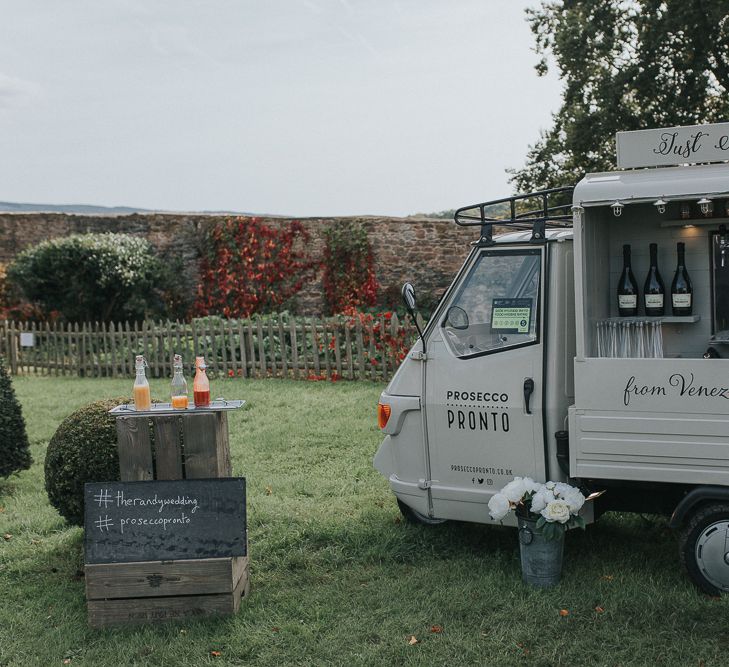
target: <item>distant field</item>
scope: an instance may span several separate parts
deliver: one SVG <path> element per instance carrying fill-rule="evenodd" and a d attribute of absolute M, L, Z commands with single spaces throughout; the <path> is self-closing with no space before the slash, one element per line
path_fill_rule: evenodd
<path fill-rule="evenodd" d="M 95 398 L 129 393 L 130 381 L 19 377 L 13 382 L 25 412 L 35 463 L 31 470 L 0 484 L 0 534 L 13 536 L 0 541 L 0 666 L 91 665 L 450 665 L 726 665 L 729 648 L 729 600 L 714 600 L 697 593 L 679 569 L 675 539 L 664 523 L 610 514 L 584 532 L 567 535 L 563 584 L 550 591 L 532 591 L 521 585 L 516 536 L 510 529 L 453 523 L 427 529 L 402 522 L 386 481 L 372 469 L 371 461 L 381 439 L 376 427 L 375 405 L 382 386 L 368 383 L 314 383 L 277 380 L 228 380 L 215 382 L 213 394 L 248 400 L 248 408 L 230 415 L 233 473 L 248 477 L 252 591 L 237 617 L 95 632 L 86 627 L 81 529 L 68 527 L 48 504 L 43 487 L 43 462 L 46 443 L 63 417 L 75 408 Z M 153 392 L 165 394 L 167 382 L 153 382 Z"/>

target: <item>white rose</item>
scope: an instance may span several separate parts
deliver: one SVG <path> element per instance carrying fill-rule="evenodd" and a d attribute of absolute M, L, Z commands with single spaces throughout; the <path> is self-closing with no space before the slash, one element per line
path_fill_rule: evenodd
<path fill-rule="evenodd" d="M 541 512 L 549 502 L 554 500 L 554 497 L 551 491 L 544 486 L 543 486 L 533 495 L 531 502 L 531 511 L 535 513 Z"/>
<path fill-rule="evenodd" d="M 527 493 L 534 493 L 538 491 L 542 486 L 542 484 L 537 482 L 530 478 L 527 477 L 523 479 L 524 486 Z"/>
<path fill-rule="evenodd" d="M 519 503 L 526 492 L 526 485 L 524 481 L 521 477 L 516 477 L 513 481 L 509 483 L 502 489 L 500 493 L 513 503 Z"/>
<path fill-rule="evenodd" d="M 491 498 L 488 503 L 489 512 L 492 518 L 498 521 L 504 518 L 510 510 L 510 504 L 508 499 L 500 493 L 496 493 Z"/>
<path fill-rule="evenodd" d="M 547 489 L 552 490 L 554 489 L 556 485 L 555 482 L 551 481 L 547 481 L 545 485 Z"/>
<path fill-rule="evenodd" d="M 570 493 L 577 490 L 576 488 L 568 484 L 561 482 L 555 483 L 555 495 L 558 495 L 564 497 Z"/>
<path fill-rule="evenodd" d="M 583 494 L 578 490 L 573 488 L 571 492 L 563 495 L 564 501 L 568 504 L 571 514 L 577 514 L 580 510 L 584 504 L 585 498 Z"/>
<path fill-rule="evenodd" d="M 557 499 L 554 488 L 549 489 L 547 485 L 543 485 L 532 499 L 532 507 L 534 507 L 534 498 L 537 498 L 537 505 L 538 509 L 533 509 L 534 512 L 540 512 L 549 503 Z"/>
<path fill-rule="evenodd" d="M 563 524 L 570 520 L 570 512 L 569 505 L 563 500 L 555 500 L 548 503 L 546 507 L 541 511 L 541 515 L 549 522 L 558 522 Z"/>

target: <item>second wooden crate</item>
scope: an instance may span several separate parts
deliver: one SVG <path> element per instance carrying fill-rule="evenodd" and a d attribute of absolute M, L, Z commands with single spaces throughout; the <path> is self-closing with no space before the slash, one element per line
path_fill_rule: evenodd
<path fill-rule="evenodd" d="M 90 627 L 99 628 L 123 624 L 154 623 L 225 614 L 235 614 L 249 589 L 248 557 L 232 557 L 195 560 L 157 561 L 104 564 L 89 564 L 85 565 L 86 592 Z"/>

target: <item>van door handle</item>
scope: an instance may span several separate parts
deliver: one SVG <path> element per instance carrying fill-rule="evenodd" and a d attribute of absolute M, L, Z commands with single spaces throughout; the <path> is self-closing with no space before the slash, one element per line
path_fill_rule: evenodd
<path fill-rule="evenodd" d="M 525 378 L 523 388 L 526 414 L 532 414 L 530 407 L 530 399 L 535 387 L 534 380 L 531 378 Z"/>

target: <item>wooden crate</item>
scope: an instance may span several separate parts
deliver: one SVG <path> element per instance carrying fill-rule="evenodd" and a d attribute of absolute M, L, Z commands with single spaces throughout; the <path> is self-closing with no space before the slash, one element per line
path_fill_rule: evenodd
<path fill-rule="evenodd" d="M 130 481 L 230 477 L 232 473 L 230 457 L 227 416 L 226 411 L 203 413 L 191 413 L 179 415 L 150 416 L 117 416 L 117 436 L 121 481 Z"/>
<path fill-rule="evenodd" d="M 249 591 L 248 557 L 232 557 L 196 560 L 156 561 L 106 564 L 87 564 L 85 568 L 86 590 L 90 626 L 95 628 L 140 623 L 155 623 L 236 613 L 243 598 Z"/>
<path fill-rule="evenodd" d="M 85 565 L 86 591 L 89 625 L 95 628 L 140 623 L 159 623 L 173 620 L 237 613 L 242 598 L 249 592 L 248 556 L 203 559 L 135 562 Z M 120 476 L 121 481 L 174 480 L 232 477 L 227 416 L 225 411 L 144 416 L 116 415 Z"/>

